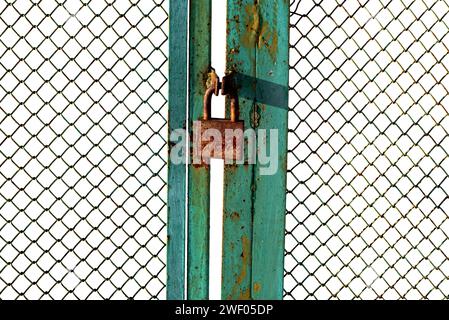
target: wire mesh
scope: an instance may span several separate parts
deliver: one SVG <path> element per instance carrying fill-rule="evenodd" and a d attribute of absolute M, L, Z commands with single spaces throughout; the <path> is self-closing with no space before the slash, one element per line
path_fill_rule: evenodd
<path fill-rule="evenodd" d="M 449 202 L 448 198 L 449 182 L 449 117 L 448 113 L 449 63 L 449 2 L 440 0 L 340 1 L 331 0 L 319 1 L 300 0 L 291 2 L 290 31 L 290 95 L 286 241 L 284 291 L 285 299 L 440 299 L 449 297 Z"/>
<path fill-rule="evenodd" d="M 167 55 L 168 1 L 49 0 L 37 1 L 20 0 L 0 2 L 0 299 L 146 299 L 165 298 L 166 184 Z"/>

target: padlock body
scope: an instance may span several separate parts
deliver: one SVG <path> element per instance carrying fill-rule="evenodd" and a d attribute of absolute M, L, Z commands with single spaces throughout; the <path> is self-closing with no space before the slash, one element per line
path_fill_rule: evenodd
<path fill-rule="evenodd" d="M 200 127 L 195 129 L 198 131 L 193 133 L 196 145 L 194 145 L 194 155 L 197 159 L 201 159 L 204 161 L 212 158 L 237 161 L 242 159 L 244 146 L 244 138 L 243 134 L 244 128 L 244 121 L 232 121 L 225 119 L 211 119 L 209 120 L 200 120 L 199 123 Z"/>

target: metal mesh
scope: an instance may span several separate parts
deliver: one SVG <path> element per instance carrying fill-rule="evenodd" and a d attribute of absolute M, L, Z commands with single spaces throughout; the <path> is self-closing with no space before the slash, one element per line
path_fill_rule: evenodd
<path fill-rule="evenodd" d="M 168 1 L 49 0 L 37 1 L 18 0 L 0 2 L 0 299 L 136 299 L 165 298 L 166 184 L 167 53 Z"/>
<path fill-rule="evenodd" d="M 434 0 L 305 1 L 291 2 L 290 55 L 290 85 L 289 142 L 285 274 L 285 299 L 422 299 L 440 299 L 449 297 L 449 202 L 448 198 L 449 182 L 449 97 L 449 2 Z"/>

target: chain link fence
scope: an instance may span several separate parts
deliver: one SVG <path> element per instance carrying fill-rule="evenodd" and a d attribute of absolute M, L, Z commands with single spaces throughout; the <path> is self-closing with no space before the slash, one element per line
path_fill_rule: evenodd
<path fill-rule="evenodd" d="M 168 15 L 168 1 L 50 0 L 36 1 L 19 0 L 0 2 L 0 299 L 144 299 L 165 298 L 166 196 L 166 175 Z"/>
<path fill-rule="evenodd" d="M 438 0 L 393 0 L 387 1 L 371 0 L 319 1 L 301 0 L 291 2 L 290 33 L 290 95 L 286 241 L 284 290 L 286 299 L 440 299 L 449 297 L 449 202 L 448 198 L 449 182 L 449 97 L 449 2 Z"/>

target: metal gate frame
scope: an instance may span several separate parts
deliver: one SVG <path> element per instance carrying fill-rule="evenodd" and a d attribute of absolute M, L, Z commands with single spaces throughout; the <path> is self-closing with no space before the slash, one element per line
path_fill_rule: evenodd
<path fill-rule="evenodd" d="M 241 118 L 245 123 L 245 128 L 278 130 L 278 158 L 279 168 L 273 176 L 260 175 L 260 164 L 225 165 L 224 182 L 222 299 L 283 299 L 283 275 L 287 150 L 289 22 L 289 1 L 249 0 L 227 0 L 227 71 L 236 74 Z M 170 162 L 168 184 L 168 219 L 167 298 L 173 300 L 191 299 L 195 300 L 208 299 L 209 277 L 209 200 L 210 175 L 208 165 L 178 165 Z M 192 121 L 200 118 L 202 113 L 201 106 L 211 66 L 211 0 L 199 0 L 189 1 L 170 0 L 169 101 L 169 133 L 188 124 L 190 133 L 192 128 Z M 229 102 L 225 111 L 229 115 Z M 179 141 L 170 141 L 170 146 Z M 265 147 L 270 147 L 268 140 Z"/>

